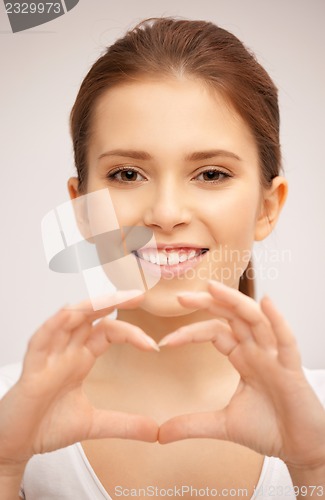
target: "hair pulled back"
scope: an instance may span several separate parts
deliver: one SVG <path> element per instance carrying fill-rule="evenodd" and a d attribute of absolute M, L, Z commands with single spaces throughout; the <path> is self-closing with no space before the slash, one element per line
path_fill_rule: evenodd
<path fill-rule="evenodd" d="M 257 61 L 255 57 L 236 36 L 208 21 L 179 19 L 167 17 L 145 19 L 110 46 L 91 68 L 82 83 L 70 115 L 70 130 L 73 143 L 75 164 L 77 169 L 80 193 L 87 191 L 87 154 L 92 131 L 93 114 L 99 98 L 110 88 L 123 83 L 138 81 L 146 77 L 163 78 L 196 78 L 213 90 L 218 91 L 228 100 L 250 128 L 258 149 L 262 185 L 267 187 L 279 173 L 281 166 L 281 154 L 279 138 L 279 114 L 277 89 L 267 72 Z M 247 295 L 254 296 L 254 284 L 252 279 L 248 279 L 247 270 L 253 271 L 250 263 L 240 282 L 240 290 Z"/>

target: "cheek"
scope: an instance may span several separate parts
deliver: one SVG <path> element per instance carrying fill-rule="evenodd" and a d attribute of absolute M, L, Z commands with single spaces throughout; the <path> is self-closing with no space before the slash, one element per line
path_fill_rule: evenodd
<path fill-rule="evenodd" d="M 201 191 L 193 196 L 191 203 L 193 231 L 199 221 L 203 230 L 207 227 L 211 239 L 219 246 L 227 246 L 234 249 L 250 249 L 254 240 L 255 228 L 260 200 L 260 191 L 257 183 L 251 179 L 240 182 L 235 186 L 213 191 Z M 93 183 L 92 187 L 99 190 L 92 203 L 90 211 L 91 225 L 95 234 L 125 226 L 138 225 L 147 206 L 152 204 L 151 197 L 146 193 L 137 190 L 109 189 Z"/>
<path fill-rule="evenodd" d="M 108 190 L 109 189 L 101 188 L 102 189 L 95 190 L 88 193 L 85 198 L 86 200 L 87 212 L 91 231 L 93 236 L 115 230 L 119 229 L 119 222 L 113 201 Z"/>
<path fill-rule="evenodd" d="M 224 191 L 221 193 L 215 193 L 213 197 L 204 206 L 204 211 L 202 211 L 206 225 L 209 227 L 210 233 L 218 249 L 220 247 L 245 251 L 250 250 L 254 239 L 255 228 L 259 204 L 259 190 L 254 191 L 246 189 L 230 190 Z"/>
<path fill-rule="evenodd" d="M 110 198 L 120 227 L 125 226 L 129 226 L 138 225 L 143 213 L 144 206 L 145 206 L 143 194 L 136 191 L 136 189 L 132 190 L 112 189 L 108 190 L 110 194 Z"/>
<path fill-rule="evenodd" d="M 136 221 L 139 216 L 142 197 L 133 190 L 119 189 L 109 189 L 105 180 L 99 179 L 90 174 L 88 181 L 88 197 L 87 202 L 88 208 L 89 222 L 94 235 L 102 233 L 106 231 L 117 229 L 123 226 L 130 226 Z"/>
<path fill-rule="evenodd" d="M 238 187 L 237 189 L 225 189 L 225 191 L 213 193 L 212 196 L 207 196 L 202 200 L 201 209 L 202 216 L 211 221 L 215 226 L 217 231 L 236 237 L 236 234 L 250 233 L 254 230 L 259 204 L 259 190 L 249 190 Z"/>

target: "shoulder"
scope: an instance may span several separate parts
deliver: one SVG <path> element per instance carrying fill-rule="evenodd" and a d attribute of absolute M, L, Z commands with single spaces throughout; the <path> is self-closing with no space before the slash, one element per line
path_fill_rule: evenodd
<path fill-rule="evenodd" d="M 303 368 L 306 377 L 308 381 L 319 398 L 324 406 L 325 406 L 325 369 L 311 369 Z"/>
<path fill-rule="evenodd" d="M 8 392 L 11 387 L 17 382 L 20 376 L 22 369 L 22 363 L 13 363 L 15 364 L 10 364 L 0 367 L 0 398 L 2 398 L 6 392 Z"/>

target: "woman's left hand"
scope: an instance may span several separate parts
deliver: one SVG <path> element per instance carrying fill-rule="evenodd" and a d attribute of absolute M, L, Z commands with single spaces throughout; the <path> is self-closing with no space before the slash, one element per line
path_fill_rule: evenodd
<path fill-rule="evenodd" d="M 231 441 L 248 447 L 263 455 L 280 457 L 287 465 L 300 468 L 313 468 L 325 463 L 325 412 L 321 403 L 306 379 L 301 364 L 301 360 L 296 341 L 287 323 L 275 308 L 270 299 L 264 296 L 260 304 L 236 290 L 215 281 L 209 281 L 208 292 L 183 293 L 178 296 L 180 302 L 184 307 L 205 309 L 219 318 L 225 318 L 227 322 L 217 319 L 200 322 L 184 327 L 166 336 L 159 345 L 178 346 L 193 342 L 202 342 L 211 341 L 222 354 L 226 355 L 240 376 L 240 382 L 228 405 L 223 409 L 216 411 L 177 416 L 164 423 L 160 428 L 159 443 L 165 443 L 194 437 L 211 438 Z"/>

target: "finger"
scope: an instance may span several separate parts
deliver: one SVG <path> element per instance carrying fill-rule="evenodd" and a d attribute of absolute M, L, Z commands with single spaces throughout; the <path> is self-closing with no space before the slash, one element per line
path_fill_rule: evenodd
<path fill-rule="evenodd" d="M 70 313 L 63 308 L 62 308 L 52 316 L 41 325 L 31 338 L 29 342 L 29 349 L 35 352 L 40 352 L 47 351 L 50 347 L 55 332 L 59 332 L 63 331 L 69 317 Z"/>
<path fill-rule="evenodd" d="M 34 351 L 50 353 L 59 353 L 65 350 L 70 343 L 81 344 L 90 334 L 92 324 L 88 317 L 83 311 L 71 310 L 66 308 L 66 306 L 45 322 L 32 338 L 30 344 Z"/>
<path fill-rule="evenodd" d="M 91 301 L 84 301 L 74 306 L 65 306 L 58 312 L 58 319 L 56 315 L 45 323 L 41 333 L 43 347 L 47 347 L 50 351 L 62 352 L 68 345 L 72 337 L 72 343 L 79 345 L 83 344 L 88 337 L 91 331 L 90 327 L 93 321 L 109 314 L 117 307 L 115 306 L 97 311 L 93 311 Z M 131 308 L 135 308 L 143 299 L 143 294 L 134 296 L 135 291 L 127 291 L 117 292 L 114 296 L 118 302 L 122 300 L 118 307 L 126 309 Z"/>
<path fill-rule="evenodd" d="M 238 342 L 234 335 L 230 326 L 226 323 L 218 319 L 214 319 L 191 324 L 181 328 L 164 337 L 159 343 L 159 347 L 164 346 L 173 346 L 173 347 L 191 343 L 208 342 L 212 342 L 217 349 L 227 357 L 238 344 Z"/>
<path fill-rule="evenodd" d="M 159 427 L 157 423 L 153 418 L 134 414 L 96 409 L 94 409 L 93 424 L 91 428 L 87 439 L 114 438 L 118 438 L 138 440 L 149 442 L 156 442 L 158 438 Z"/>
<path fill-rule="evenodd" d="M 226 304 L 222 304 L 220 301 L 216 301 L 214 297 L 208 292 L 193 292 L 187 293 L 176 294 L 180 302 L 180 303 L 186 307 L 193 308 L 193 307 L 206 309 L 212 314 L 217 316 L 226 318 L 228 321 L 233 323 L 233 330 L 237 340 L 243 342 L 252 339 L 252 334 L 250 329 L 244 321 L 240 321 L 232 311 L 230 311 Z"/>
<path fill-rule="evenodd" d="M 208 288 L 213 297 L 219 301 L 233 316 L 231 320 L 237 318 L 245 322 L 249 327 L 256 342 L 263 347 L 275 346 L 276 342 L 275 336 L 272 330 L 269 319 L 265 316 L 259 305 L 255 300 L 236 290 L 217 281 L 210 280 L 209 283 Z"/>
<path fill-rule="evenodd" d="M 118 308 L 125 309 L 129 308 L 134 307 L 142 301 L 144 297 L 144 293 L 140 290 L 127 290 L 123 291 L 118 291 L 113 294 L 108 295 L 101 298 L 102 303 L 105 304 L 105 307 L 101 309 L 94 311 L 92 303 L 90 300 L 83 301 L 75 305 L 66 306 L 66 309 L 81 312 L 85 314 L 90 321 L 93 321 L 99 318 L 106 316 L 111 313 Z"/>
<path fill-rule="evenodd" d="M 268 318 L 271 324 L 277 340 L 278 348 L 278 358 L 283 364 L 289 368 L 297 369 L 301 367 L 301 358 L 298 349 L 297 342 L 293 334 L 289 325 L 283 316 L 278 311 L 269 297 L 264 296 L 261 302 L 261 307 L 264 313 Z"/>
<path fill-rule="evenodd" d="M 65 306 L 44 322 L 31 338 L 29 342 L 29 348 L 36 352 L 61 351 L 67 346 L 70 340 L 70 336 L 74 333 L 74 337 L 79 345 L 85 341 L 89 334 L 88 328 L 93 321 L 112 312 L 116 308 L 115 306 L 95 312 L 92 307 L 91 301 L 83 301 L 76 305 L 72 306 Z M 143 298 L 142 292 L 134 290 L 132 291 L 123 291 L 117 292 L 114 296 L 120 301 L 119 308 L 136 308 Z M 78 329 L 81 325 L 85 326 L 79 331 Z M 138 296 L 133 294 L 138 292 Z"/>
<path fill-rule="evenodd" d="M 99 319 L 107 316 L 117 309 L 132 309 L 138 307 L 138 306 L 144 298 L 144 293 L 136 290 L 132 290 L 128 291 L 120 291 L 108 298 L 114 305 L 94 311 L 91 301 L 85 301 L 73 306 L 68 306 L 68 310 L 75 313 L 75 316 L 71 315 L 70 321 L 67 325 L 67 327 L 72 329 L 77 327 L 82 321 L 88 321 L 90 324 Z"/>
<path fill-rule="evenodd" d="M 67 342 L 62 350 L 69 348 L 79 348 L 84 345 L 85 345 L 90 336 L 92 335 L 94 330 L 94 326 L 85 321 L 73 330 L 68 333 Z"/>
<path fill-rule="evenodd" d="M 86 340 L 85 344 L 85 348 L 89 350 L 95 358 L 96 358 L 104 354 L 111 344 L 108 339 L 106 334 L 106 330 L 101 327 L 101 325 L 96 325 L 93 329 L 91 336 Z"/>
<path fill-rule="evenodd" d="M 47 355 L 61 353 L 70 345 L 80 345 L 85 342 L 85 341 L 91 332 L 92 324 L 84 313 L 66 309 L 64 310 L 65 316 L 63 324 L 59 325 L 51 321 L 46 322 L 41 332 L 41 340 L 43 347 L 43 352 L 45 348 Z"/>
<path fill-rule="evenodd" d="M 214 412 L 206 412 L 183 415 L 178 416 L 171 419 L 161 425 L 159 431 L 158 439 L 159 443 L 164 444 L 176 441 L 193 438 L 212 438 L 224 440 L 228 440 L 226 429 L 226 419 L 225 410 L 222 410 Z"/>
<path fill-rule="evenodd" d="M 93 334 L 89 336 L 86 346 L 94 351 L 94 353 L 107 349 L 110 343 L 119 344 L 128 343 L 142 350 L 156 351 L 160 350 L 154 339 L 147 335 L 141 328 L 123 321 L 117 320 L 112 320 L 105 318 L 93 327 Z"/>

